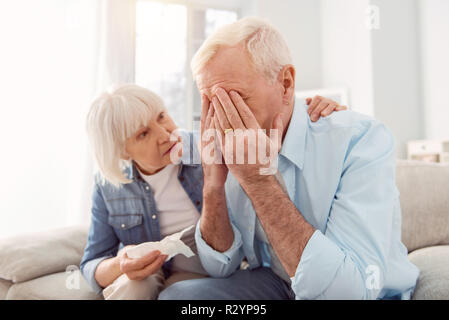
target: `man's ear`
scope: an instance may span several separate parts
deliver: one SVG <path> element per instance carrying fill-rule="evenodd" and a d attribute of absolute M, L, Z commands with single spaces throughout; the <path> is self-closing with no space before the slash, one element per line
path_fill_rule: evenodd
<path fill-rule="evenodd" d="M 283 104 L 288 105 L 290 104 L 295 93 L 295 69 L 293 65 L 289 64 L 286 64 L 280 71 L 278 76 L 278 80 L 280 83 L 282 87 L 283 93 L 282 91 L 282 96 Z"/>

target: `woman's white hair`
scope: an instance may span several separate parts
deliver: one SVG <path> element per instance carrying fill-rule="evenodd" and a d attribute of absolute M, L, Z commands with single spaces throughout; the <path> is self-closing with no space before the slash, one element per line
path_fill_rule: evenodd
<path fill-rule="evenodd" d="M 101 174 L 102 182 L 108 181 L 115 186 L 133 182 L 125 176 L 123 170 L 130 165 L 130 160 L 123 159 L 126 155 L 125 148 L 126 140 L 142 127 L 146 126 L 151 119 L 161 111 L 165 109 L 162 99 L 157 95 L 149 90 L 133 84 L 126 84 L 122 85 L 116 85 L 104 92 L 93 101 L 87 116 L 87 132 L 90 143 L 92 147 L 95 159 Z"/>
<path fill-rule="evenodd" d="M 242 43 L 246 44 L 246 48 L 253 63 L 257 71 L 261 72 L 272 84 L 277 78 L 278 74 L 282 67 L 288 64 L 292 64 L 292 60 L 290 51 L 285 40 L 278 30 L 264 20 L 254 17 L 246 17 L 235 22 L 224 26 L 216 30 L 201 46 L 194 56 L 191 62 L 191 68 L 194 79 L 203 68 L 214 56 L 221 47 L 231 47 Z"/>

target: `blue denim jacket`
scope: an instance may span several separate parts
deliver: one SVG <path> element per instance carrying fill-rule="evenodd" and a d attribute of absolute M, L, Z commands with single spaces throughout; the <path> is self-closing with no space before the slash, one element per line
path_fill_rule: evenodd
<path fill-rule="evenodd" d="M 149 241 L 161 241 L 159 222 L 159 216 L 151 187 L 142 179 L 134 163 L 124 173 L 134 182 L 123 184 L 118 188 L 108 183 L 102 184 L 97 175 L 92 200 L 92 206 L 91 223 L 88 235 L 88 239 L 80 265 L 83 276 L 95 292 L 99 294 L 103 290 L 96 281 L 94 276 L 96 268 L 101 261 L 116 256 L 119 249 L 126 245 L 137 244 Z M 178 177 L 179 181 L 197 209 L 201 214 L 202 202 L 203 174 L 196 142 L 198 135 L 180 130 L 183 143 L 183 150 Z M 164 263 L 164 273 L 168 276 L 171 264 L 171 261 Z"/>

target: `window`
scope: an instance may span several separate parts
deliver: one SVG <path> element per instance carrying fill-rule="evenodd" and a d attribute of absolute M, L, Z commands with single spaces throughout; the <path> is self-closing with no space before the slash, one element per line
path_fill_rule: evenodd
<path fill-rule="evenodd" d="M 197 131 L 201 106 L 201 100 L 191 75 L 190 66 L 190 60 L 206 38 L 218 27 L 238 20 L 238 8 L 221 7 L 217 1 L 217 6 L 204 6 L 192 1 L 171 1 L 138 0 L 136 4 L 136 58 L 135 71 L 136 83 L 153 91 L 161 96 L 170 114 L 179 127 Z"/>

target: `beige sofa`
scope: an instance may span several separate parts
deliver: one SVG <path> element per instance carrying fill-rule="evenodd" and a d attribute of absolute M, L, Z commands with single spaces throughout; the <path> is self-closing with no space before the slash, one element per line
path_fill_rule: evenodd
<path fill-rule="evenodd" d="M 418 162 L 398 161 L 397 168 L 397 184 L 401 194 L 402 219 L 402 239 L 409 252 L 409 258 L 421 271 L 413 299 L 449 299 L 449 165 L 441 165 Z M 67 227 L 43 233 L 27 234 L 0 240 L 0 299 L 102 299 L 102 296 L 92 292 L 77 268 L 81 259 L 86 242 L 88 226 Z"/>

